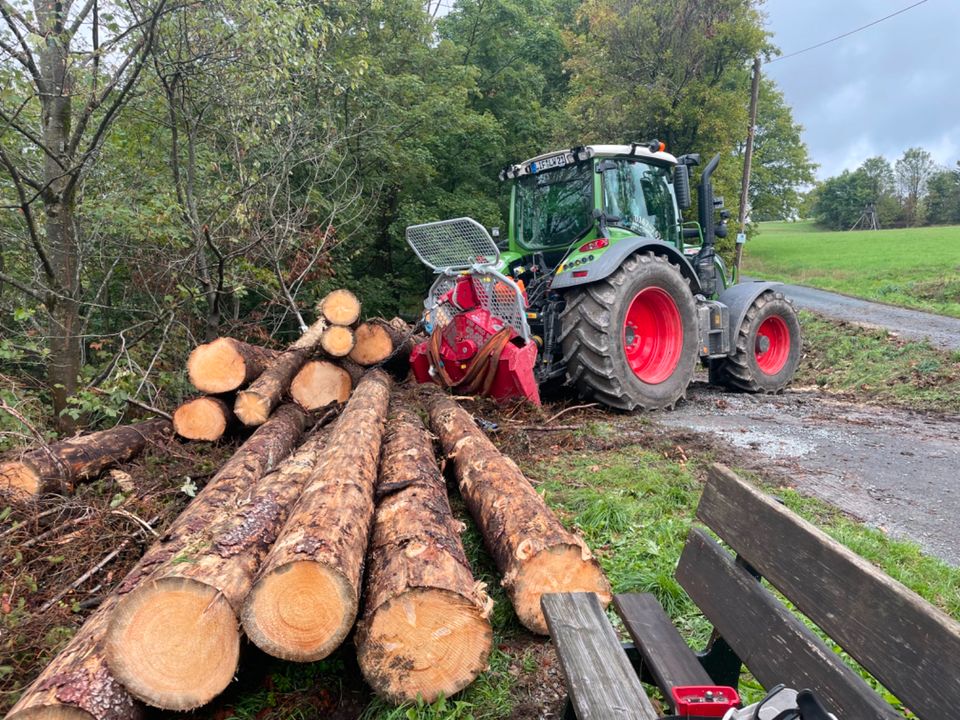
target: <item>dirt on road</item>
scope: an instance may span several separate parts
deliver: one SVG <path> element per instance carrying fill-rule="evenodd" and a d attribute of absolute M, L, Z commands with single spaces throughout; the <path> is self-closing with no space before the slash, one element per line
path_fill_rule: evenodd
<path fill-rule="evenodd" d="M 693 384 L 687 400 L 673 412 L 658 414 L 653 421 L 666 428 L 682 429 L 710 435 L 731 446 L 741 466 L 781 476 L 800 491 L 821 498 L 852 515 L 895 536 L 917 542 L 925 552 L 960 567 L 960 419 L 838 400 L 812 389 L 794 389 L 777 396 L 732 394 L 702 383 Z"/>

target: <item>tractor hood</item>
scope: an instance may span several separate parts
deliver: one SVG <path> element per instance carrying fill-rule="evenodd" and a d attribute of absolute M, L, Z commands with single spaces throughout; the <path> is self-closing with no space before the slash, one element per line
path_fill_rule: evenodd
<path fill-rule="evenodd" d="M 653 151 L 648 144 L 632 143 L 621 145 L 596 145 L 578 146 L 568 149 L 549 152 L 504 168 L 499 175 L 500 180 L 510 180 L 527 175 L 588 160 L 594 157 L 638 157 L 656 160 L 668 165 L 676 165 L 678 161 L 675 156 L 664 151 Z"/>

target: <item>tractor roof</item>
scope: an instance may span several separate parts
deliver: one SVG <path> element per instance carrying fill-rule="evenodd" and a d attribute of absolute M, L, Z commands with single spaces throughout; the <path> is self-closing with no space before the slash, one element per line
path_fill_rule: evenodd
<path fill-rule="evenodd" d="M 665 164 L 676 165 L 678 161 L 674 155 L 663 151 L 652 151 L 647 144 L 632 143 L 623 145 L 607 144 L 587 145 L 549 152 L 504 168 L 499 175 L 501 180 L 510 179 L 536 173 L 543 170 L 584 161 L 593 157 L 636 157 L 654 160 Z"/>

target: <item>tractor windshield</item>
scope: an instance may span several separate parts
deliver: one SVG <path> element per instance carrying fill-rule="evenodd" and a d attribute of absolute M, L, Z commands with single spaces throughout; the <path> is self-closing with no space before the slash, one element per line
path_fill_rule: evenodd
<path fill-rule="evenodd" d="M 593 171 L 591 163 L 587 162 L 525 176 L 516 181 L 516 207 L 517 239 L 522 246 L 529 249 L 543 249 L 569 245 L 587 233 L 593 224 Z"/>
<path fill-rule="evenodd" d="M 614 159 L 602 173 L 603 197 L 603 209 L 610 222 L 643 236 L 676 243 L 678 235 L 678 224 L 674 201 L 668 182 L 670 177 L 670 168 L 646 163 L 630 159 Z"/>

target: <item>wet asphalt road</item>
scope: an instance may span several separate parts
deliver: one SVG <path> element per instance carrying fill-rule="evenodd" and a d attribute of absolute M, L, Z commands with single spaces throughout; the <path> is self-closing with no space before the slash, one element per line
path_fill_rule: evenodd
<path fill-rule="evenodd" d="M 811 390 L 793 390 L 779 396 L 759 396 L 727 393 L 704 384 L 693 384 L 687 401 L 674 411 L 657 416 L 655 421 L 667 426 L 711 433 L 735 447 L 747 465 L 784 475 L 799 491 L 819 497 L 856 517 L 899 538 L 916 541 L 927 553 L 960 567 L 960 418 L 941 418 L 927 414 L 840 401 Z"/>
<path fill-rule="evenodd" d="M 960 350 L 960 319 L 943 316 L 916 310 L 900 308 L 807 287 L 787 284 L 782 286 L 785 295 L 793 301 L 796 307 L 809 310 L 828 317 L 853 323 L 867 327 L 885 329 L 904 338 L 929 341 L 933 346 L 948 350 Z"/>

